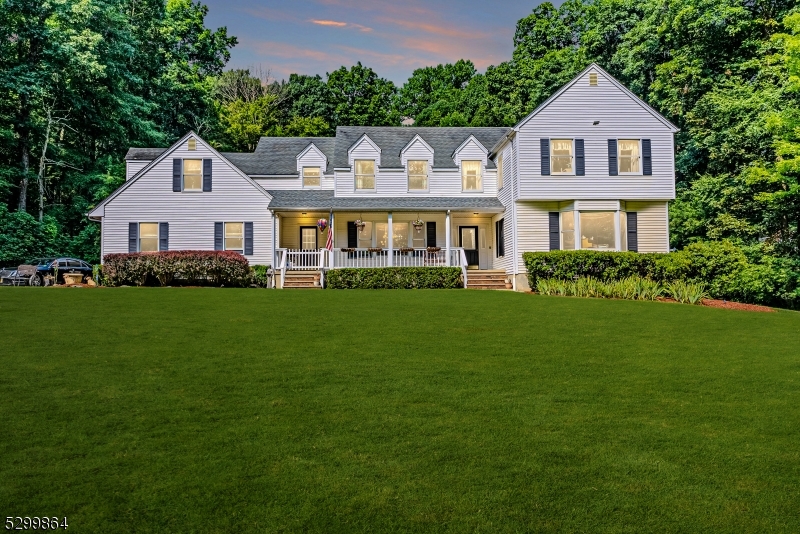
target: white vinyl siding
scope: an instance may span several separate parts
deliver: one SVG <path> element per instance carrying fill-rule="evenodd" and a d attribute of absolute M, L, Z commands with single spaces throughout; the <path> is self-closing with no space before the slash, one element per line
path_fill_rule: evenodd
<path fill-rule="evenodd" d="M 629 201 L 624 203 L 624 211 L 629 212 L 637 212 L 637 226 L 638 252 L 669 252 L 669 244 L 668 209 L 666 202 L 657 202 Z"/>
<path fill-rule="evenodd" d="M 519 199 L 542 200 L 630 198 L 666 200 L 675 198 L 673 144 L 673 134 L 666 125 L 599 73 L 597 87 L 589 86 L 588 73 L 521 126 L 518 133 Z M 541 176 L 540 142 L 542 138 L 555 139 L 584 139 L 585 163 L 585 176 L 559 175 Z M 608 139 L 651 139 L 653 176 L 629 175 L 609 176 L 608 159 Z"/>
<path fill-rule="evenodd" d="M 152 162 L 149 160 L 126 160 L 126 181 L 130 179 L 137 173 Z"/>
<path fill-rule="evenodd" d="M 213 153 L 199 138 L 196 151 L 188 152 L 185 143 L 152 167 L 105 206 L 102 228 L 102 254 L 128 253 L 128 227 L 130 222 L 153 221 L 169 223 L 169 250 L 214 250 L 214 223 L 228 221 L 252 221 L 254 234 L 254 254 L 247 257 L 251 264 L 271 265 L 273 261 L 272 250 L 272 219 L 268 206 L 270 199 L 244 178 L 236 170 Z M 200 194 L 180 194 L 172 191 L 173 158 L 188 159 L 213 159 L 213 191 Z"/>

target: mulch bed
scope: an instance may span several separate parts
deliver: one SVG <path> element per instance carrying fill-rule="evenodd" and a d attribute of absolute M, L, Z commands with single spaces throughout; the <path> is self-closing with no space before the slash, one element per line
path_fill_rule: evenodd
<path fill-rule="evenodd" d="M 760 312 L 775 312 L 776 310 L 769 307 L 758 305 L 727 301 L 712 299 L 703 299 L 702 305 L 710 307 L 745 311 Z"/>

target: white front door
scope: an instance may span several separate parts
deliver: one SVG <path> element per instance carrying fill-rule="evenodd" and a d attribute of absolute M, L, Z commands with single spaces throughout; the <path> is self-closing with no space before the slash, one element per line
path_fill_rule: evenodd
<path fill-rule="evenodd" d="M 315 226 L 313 227 L 301 227 L 301 250 L 317 250 L 317 227 Z"/>

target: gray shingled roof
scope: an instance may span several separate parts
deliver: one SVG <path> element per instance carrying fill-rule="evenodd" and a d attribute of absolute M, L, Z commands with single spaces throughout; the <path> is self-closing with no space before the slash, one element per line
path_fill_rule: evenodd
<path fill-rule="evenodd" d="M 167 148 L 129 148 L 129 149 L 125 157 L 126 160 L 141 160 L 150 161 L 155 159 L 165 152 Z"/>
<path fill-rule="evenodd" d="M 332 172 L 332 161 L 334 153 L 335 138 L 331 137 L 261 137 L 254 153 L 223 153 L 224 156 L 246 174 L 251 175 L 298 175 L 296 157 L 312 143 L 325 154 L 329 162 L 327 172 Z"/>
<path fill-rule="evenodd" d="M 472 210 L 483 210 L 495 212 L 500 212 L 505 209 L 499 199 L 488 197 L 383 197 L 373 196 L 345 197 L 334 197 L 333 190 L 268 190 L 269 194 L 273 197 L 269 205 L 270 209 L 305 210 L 351 209 L 356 210 L 371 210 L 422 211 L 431 209 L 442 210 L 446 209 L 467 211 Z"/>
<path fill-rule="evenodd" d="M 472 134 L 488 151 L 505 135 L 510 132 L 512 128 L 488 127 L 364 127 L 348 126 L 337 128 L 334 164 L 335 168 L 348 167 L 348 150 L 365 134 L 381 148 L 381 167 L 402 167 L 400 156 L 402 149 L 418 134 L 434 151 L 434 168 L 455 168 L 453 152 Z M 488 163 L 488 168 L 495 168 L 491 159 Z"/>

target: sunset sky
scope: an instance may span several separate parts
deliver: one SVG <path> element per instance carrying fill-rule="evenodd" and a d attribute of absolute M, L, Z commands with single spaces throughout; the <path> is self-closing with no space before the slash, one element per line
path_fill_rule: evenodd
<path fill-rule="evenodd" d="M 381 76 L 402 84 L 416 68 L 461 59 L 471 59 L 479 70 L 511 58 L 515 21 L 531 13 L 538 0 L 465 1 L 445 0 L 367 0 L 202 0 L 210 8 L 206 24 L 212 28 L 227 26 L 229 34 L 239 37 L 239 43 L 233 50 L 229 67 L 237 68 L 260 65 L 278 79 L 285 78 L 292 72 L 323 75 L 343 65 L 349 66 L 358 61 L 371 67 Z"/>

